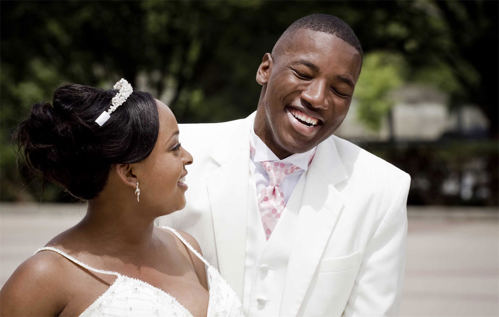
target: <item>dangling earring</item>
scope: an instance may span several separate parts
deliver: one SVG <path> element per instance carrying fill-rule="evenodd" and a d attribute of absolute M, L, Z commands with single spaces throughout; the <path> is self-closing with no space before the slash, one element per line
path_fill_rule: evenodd
<path fill-rule="evenodd" d="M 140 200 L 140 194 L 139 181 L 137 180 L 136 186 L 135 193 L 137 200 L 138 203 Z"/>

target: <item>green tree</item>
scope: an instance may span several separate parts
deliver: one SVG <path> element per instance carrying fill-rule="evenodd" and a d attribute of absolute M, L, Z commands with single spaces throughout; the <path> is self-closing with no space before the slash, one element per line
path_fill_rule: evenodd
<path fill-rule="evenodd" d="M 455 108 L 467 103 L 476 105 L 490 121 L 489 136 L 496 139 L 499 137 L 498 114 L 499 104 L 497 91 L 498 83 L 498 57 L 499 29 L 498 22 L 499 2 L 483 0 L 468 1 L 438 0 L 418 0 L 414 1 L 388 1 L 382 2 L 374 1 L 362 2 L 362 12 L 369 11 L 368 15 L 360 13 L 359 23 L 351 24 L 362 42 L 366 52 L 381 50 L 395 52 L 403 56 L 408 67 L 406 80 L 421 82 L 434 85 L 449 94 L 450 107 Z"/>
<path fill-rule="evenodd" d="M 388 91 L 398 85 L 399 72 L 401 80 L 430 82 L 451 94 L 452 105 L 467 102 L 476 103 L 491 121 L 491 135 L 497 136 L 497 18 L 498 4 L 494 1 L 440 1 L 426 0 L 404 1 L 264 1 L 260 0 L 170 1 L 153 0 L 135 1 L 69 1 L 26 2 L 0 1 L 0 106 L 0 199 L 26 199 L 23 192 L 45 193 L 43 199 L 66 199 L 48 189 L 41 191 L 38 184 L 23 185 L 15 168 L 15 152 L 9 138 L 17 124 L 28 112 L 32 103 L 50 100 L 52 91 L 63 82 L 75 82 L 108 88 L 120 77 L 125 77 L 137 87 L 148 91 L 171 106 L 180 122 L 216 121 L 232 119 L 247 115 L 255 108 L 259 92 L 255 79 L 255 71 L 263 54 L 271 50 L 273 43 L 290 22 L 304 15 L 319 12 L 334 14 L 348 22 L 356 32 L 367 55 L 357 93 L 359 98 L 364 100 L 367 122 L 378 122 L 389 107 L 377 98 L 389 103 Z M 403 58 L 402 69 L 389 62 L 386 73 L 371 67 L 371 52 L 382 52 Z M 375 82 L 378 90 L 366 94 L 361 82 Z M 376 82 L 377 73 L 390 79 L 386 83 Z"/>
<path fill-rule="evenodd" d="M 394 104 L 394 99 L 390 96 L 390 92 L 401 86 L 404 81 L 404 75 L 403 73 L 406 69 L 403 58 L 399 55 L 379 51 L 366 54 L 363 61 L 363 66 L 362 75 L 357 84 L 355 94 L 357 101 L 359 102 L 358 113 L 359 118 L 365 125 L 374 130 L 378 130 L 380 128 L 382 121 L 389 113 Z M 390 120 L 389 128 L 391 139 L 394 133 L 392 122 Z"/>

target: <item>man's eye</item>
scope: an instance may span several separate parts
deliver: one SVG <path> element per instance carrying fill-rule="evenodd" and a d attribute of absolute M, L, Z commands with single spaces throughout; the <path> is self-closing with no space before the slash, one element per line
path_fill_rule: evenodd
<path fill-rule="evenodd" d="M 293 70 L 294 73 L 299 79 L 308 80 L 312 79 L 312 77 L 304 73 L 298 71 L 294 69 Z"/>
<path fill-rule="evenodd" d="M 333 87 L 331 87 L 331 91 L 337 95 L 343 98 L 347 98 L 351 96 L 348 94 L 343 93 L 339 91 Z"/>

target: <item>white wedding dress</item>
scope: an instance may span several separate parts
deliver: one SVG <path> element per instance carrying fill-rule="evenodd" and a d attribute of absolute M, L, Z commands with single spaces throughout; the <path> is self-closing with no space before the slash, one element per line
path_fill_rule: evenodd
<path fill-rule="evenodd" d="M 58 249 L 51 247 L 45 247 L 36 251 L 52 251 L 57 253 L 83 268 L 97 273 L 113 275 L 117 277 L 111 285 L 103 294 L 81 313 L 79 317 L 95 317 L 99 316 L 127 317 L 171 316 L 192 317 L 191 313 L 172 296 L 166 292 L 141 280 L 125 276 L 117 272 L 108 271 L 96 269 L 85 264 L 73 257 Z M 169 230 L 191 250 L 206 266 L 209 289 L 209 301 L 207 313 L 207 317 L 237 317 L 244 316 L 241 303 L 236 294 L 215 268 L 208 263 L 177 231 L 168 227 L 162 227 Z"/>

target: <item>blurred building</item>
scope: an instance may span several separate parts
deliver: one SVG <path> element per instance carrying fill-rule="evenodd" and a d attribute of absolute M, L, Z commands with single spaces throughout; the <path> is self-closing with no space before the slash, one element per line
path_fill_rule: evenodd
<path fill-rule="evenodd" d="M 446 94 L 429 87 L 412 85 L 401 88 L 392 94 L 396 102 L 391 111 L 391 116 L 393 124 L 393 141 L 436 141 L 442 138 L 449 138 L 457 135 L 478 138 L 485 136 L 489 124 L 487 119 L 478 108 L 472 105 L 466 105 L 456 109 L 448 109 Z M 384 118 L 379 131 L 374 131 L 368 128 L 359 120 L 357 103 L 353 100 L 348 115 L 336 133 L 337 135 L 351 140 L 374 141 L 384 142 L 390 140 L 390 129 L 388 117 Z"/>
<path fill-rule="evenodd" d="M 447 95 L 432 88 L 421 86 L 406 86 L 393 93 L 396 102 L 390 113 L 384 118 L 378 131 L 369 130 L 359 119 L 357 103 L 353 101 L 348 115 L 336 134 L 357 143 L 371 152 L 380 156 L 409 173 L 412 179 L 409 203 L 416 205 L 499 205 L 499 144 L 495 141 L 486 138 L 489 121 L 478 108 L 472 105 L 464 105 L 457 109 L 449 109 Z"/>

